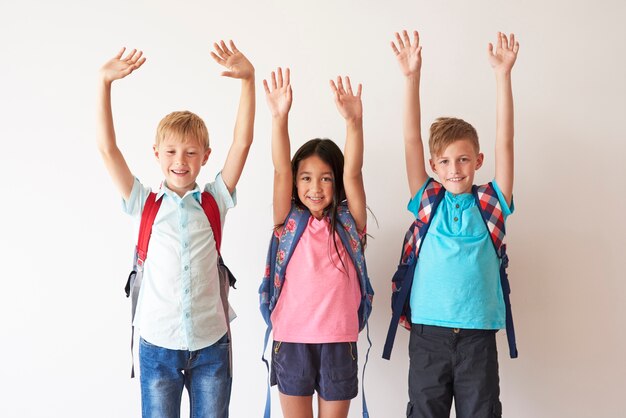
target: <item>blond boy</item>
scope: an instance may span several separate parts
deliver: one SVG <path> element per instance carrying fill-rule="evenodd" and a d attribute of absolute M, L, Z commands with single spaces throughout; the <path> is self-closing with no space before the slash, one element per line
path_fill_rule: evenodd
<path fill-rule="evenodd" d="M 189 391 L 191 417 L 227 417 L 232 379 L 229 368 L 227 321 L 220 299 L 216 244 L 211 227 L 201 205 L 202 191 L 208 191 L 218 204 L 222 225 L 226 212 L 236 204 L 235 188 L 243 169 L 252 142 L 255 107 L 254 67 L 231 41 L 228 47 L 222 40 L 211 54 L 214 60 L 228 69 L 221 75 L 242 80 L 242 88 L 233 141 L 223 167 L 214 181 L 201 188 L 196 182 L 201 169 L 207 162 L 211 153 L 207 128 L 199 116 L 187 111 L 170 113 L 159 123 L 153 152 L 165 178 L 155 196 L 161 205 L 154 222 L 149 254 L 144 267 L 143 280 L 134 321 L 140 336 L 139 358 L 141 377 L 142 417 L 179 417 L 183 386 Z M 124 55 L 124 48 L 100 69 L 98 91 L 98 146 L 106 167 L 123 199 L 125 212 L 139 220 L 150 190 L 133 175 L 116 143 L 111 106 L 111 86 L 114 81 L 125 77 L 145 63 L 142 53 L 134 50 Z"/>

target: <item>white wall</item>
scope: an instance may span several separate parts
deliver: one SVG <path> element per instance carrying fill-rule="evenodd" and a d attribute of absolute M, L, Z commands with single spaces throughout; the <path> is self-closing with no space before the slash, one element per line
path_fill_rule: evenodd
<path fill-rule="evenodd" d="M 408 334 L 400 330 L 391 362 L 380 359 L 389 317 L 389 279 L 394 270 L 403 233 L 410 221 L 401 132 L 402 80 L 389 45 L 394 30 L 419 28 L 423 44 L 423 132 L 437 115 L 454 115 L 467 119 L 477 127 L 487 159 L 476 180 L 488 181 L 493 174 L 495 80 L 486 58 L 486 47 L 498 30 L 516 32 L 521 47 L 513 78 L 516 113 L 516 212 L 508 224 L 513 302 L 521 358 L 509 361 L 503 332 L 499 337 L 502 399 L 506 417 L 623 417 L 626 382 L 626 285 L 624 281 L 626 186 L 624 116 L 626 110 L 624 2 L 618 0 L 576 1 L 331 1 L 301 2 L 292 0 L 215 2 L 118 1 L 94 2 L 64 0 L 5 2 L 0 7 L 0 155 L 3 189 L 0 240 L 0 336 L 0 417 L 129 417 L 140 415 L 138 380 L 129 380 L 129 304 L 121 292 L 130 266 L 135 234 L 100 160 L 95 145 L 95 82 L 98 68 L 122 46 L 143 48 L 148 61 L 135 75 L 114 84 L 113 101 L 118 140 L 133 171 L 147 184 L 159 185 L 160 172 L 150 153 L 158 120 L 172 110 L 189 109 L 204 117 L 215 149 L 199 181 L 210 181 L 222 163 L 231 137 L 239 91 L 238 82 L 218 76 L 221 70 L 207 55 L 214 40 L 233 38 L 256 66 L 258 102 L 255 142 L 239 188 L 239 206 L 228 215 L 223 251 L 240 284 L 231 299 L 240 316 L 234 324 L 235 370 L 231 415 L 238 418 L 260 416 L 265 398 L 265 368 L 259 359 L 264 325 L 256 305 L 271 220 L 270 118 L 264 102 L 261 80 L 277 65 L 292 67 L 294 96 L 291 129 L 294 149 L 311 137 L 328 136 L 343 144 L 344 130 L 327 85 L 329 78 L 345 73 L 364 85 L 366 151 L 364 169 L 368 202 L 380 225 L 370 219 L 369 269 L 377 295 L 370 328 L 374 344 L 367 372 L 367 394 L 372 417 L 403 417 L 407 400 Z M 349 417 L 360 417 L 360 399 L 356 399 Z M 280 416 L 275 389 L 273 410 Z"/>

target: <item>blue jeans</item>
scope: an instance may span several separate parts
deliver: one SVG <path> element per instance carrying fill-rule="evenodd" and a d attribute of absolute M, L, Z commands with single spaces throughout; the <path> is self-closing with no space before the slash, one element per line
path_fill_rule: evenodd
<path fill-rule="evenodd" d="M 224 335 L 219 341 L 208 347 L 196 351 L 172 350 L 156 346 L 141 338 L 139 352 L 142 407 L 142 417 L 147 418 L 179 418 L 183 387 L 187 388 L 190 401 L 190 418 L 227 418 L 231 391 L 232 379 L 229 368 L 229 347 L 228 336 Z"/>

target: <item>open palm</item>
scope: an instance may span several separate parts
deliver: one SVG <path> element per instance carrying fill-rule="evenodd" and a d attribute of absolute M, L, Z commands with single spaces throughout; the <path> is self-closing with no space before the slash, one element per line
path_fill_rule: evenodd
<path fill-rule="evenodd" d="M 496 72 L 507 72 L 511 70 L 516 60 L 519 47 L 519 43 L 515 41 L 515 35 L 511 33 L 509 38 L 503 33 L 499 32 L 495 52 L 493 44 L 489 43 L 488 54 L 489 62 Z"/>
<path fill-rule="evenodd" d="M 286 67 L 284 79 L 282 69 L 279 67 L 276 72 L 271 72 L 271 90 L 268 85 L 267 81 L 263 79 L 263 83 L 266 95 L 266 100 L 271 113 L 275 117 L 288 115 L 292 102 L 292 91 L 290 83 L 290 69 Z"/>
<path fill-rule="evenodd" d="M 223 76 L 239 79 L 250 79 L 254 74 L 254 67 L 250 62 L 237 48 L 232 40 L 230 42 L 230 49 L 223 40 L 219 44 L 214 42 L 214 47 L 215 51 L 211 53 L 212 58 L 218 63 L 228 69 L 228 71 L 221 72 Z"/>
<path fill-rule="evenodd" d="M 419 44 L 419 35 L 417 31 L 413 31 L 413 43 L 410 39 L 406 30 L 404 30 L 401 37 L 400 33 L 396 33 L 396 43 L 391 42 L 391 47 L 395 54 L 402 72 L 406 76 L 413 74 L 417 74 L 421 69 L 422 60 L 421 57 L 421 47 Z"/>

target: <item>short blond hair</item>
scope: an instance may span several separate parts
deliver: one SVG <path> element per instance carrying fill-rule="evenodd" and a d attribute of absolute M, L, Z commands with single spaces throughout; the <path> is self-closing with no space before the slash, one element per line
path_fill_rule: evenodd
<path fill-rule="evenodd" d="M 175 111 L 165 116 L 160 122 L 158 126 L 155 141 L 157 148 L 166 136 L 173 136 L 183 142 L 191 141 L 196 141 L 207 150 L 209 147 L 209 137 L 207 127 L 201 118 L 195 114 L 189 111 Z"/>
<path fill-rule="evenodd" d="M 469 140 L 478 155 L 480 151 L 479 141 L 477 133 L 474 127 L 470 124 L 461 119 L 448 117 L 441 117 L 436 119 L 430 128 L 429 149 L 432 156 L 438 156 L 452 143 L 459 140 Z"/>

